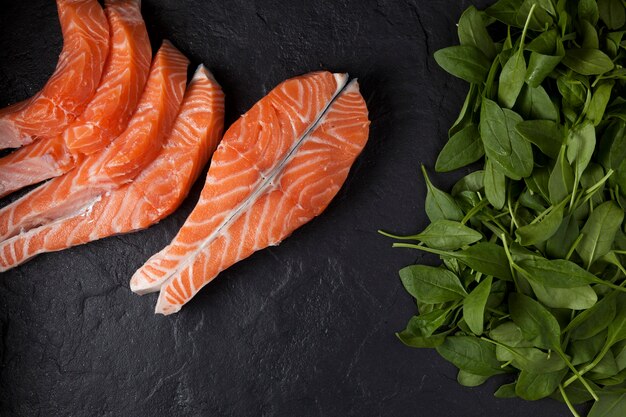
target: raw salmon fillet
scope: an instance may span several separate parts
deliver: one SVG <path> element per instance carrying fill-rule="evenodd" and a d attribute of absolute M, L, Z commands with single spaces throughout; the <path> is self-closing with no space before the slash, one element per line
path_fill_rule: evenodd
<path fill-rule="evenodd" d="M 347 75 L 318 72 L 285 81 L 260 101 L 228 130 L 214 155 L 199 202 L 171 244 L 154 256 L 134 274 L 130 283 L 131 289 L 140 294 L 160 290 L 155 313 L 168 314 L 175 313 L 203 287 L 225 269 L 255 252 L 270 245 L 275 245 L 324 210 L 343 184 L 354 161 L 366 144 L 369 130 L 368 112 L 355 80 L 346 86 Z"/>
<path fill-rule="evenodd" d="M 154 58 L 146 86 L 136 110 L 125 131 L 112 142 L 106 149 L 87 158 L 77 167 L 66 174 L 51 180 L 0 210 L 0 241 L 30 229 L 70 215 L 93 202 L 103 194 L 133 180 L 160 152 L 178 113 L 185 90 L 188 60 L 169 41 L 165 41 Z"/>
<path fill-rule="evenodd" d="M 105 10 L 110 30 L 110 51 L 105 64 L 103 74 L 95 94 L 81 115 L 76 118 L 62 134 L 50 139 L 44 138 L 21 148 L 0 160 L 0 198 L 21 188 L 64 174 L 79 163 L 85 155 L 93 154 L 103 149 L 125 129 L 136 107 L 147 80 L 151 58 L 151 47 L 144 22 L 141 16 L 139 0 L 105 0 Z"/>
<path fill-rule="evenodd" d="M 97 0 L 57 0 L 57 5 L 64 43 L 56 69 L 42 90 L 30 99 L 0 113 L 0 149 L 20 147 L 31 142 L 36 138 L 51 138 L 61 133 L 82 111 L 95 92 L 100 80 L 109 49 L 109 29 L 105 15 Z"/>
<path fill-rule="evenodd" d="M 69 216 L 20 234 L 0 244 L 0 272 L 12 268 L 41 253 L 56 251 L 113 235 L 130 232 L 149 227 L 173 212 L 181 203 L 216 147 L 222 135 L 224 116 L 224 95 L 210 73 L 202 65 L 196 72 L 188 88 L 179 114 L 170 135 L 158 156 L 133 182 L 108 193 L 101 195 L 91 203 Z"/>

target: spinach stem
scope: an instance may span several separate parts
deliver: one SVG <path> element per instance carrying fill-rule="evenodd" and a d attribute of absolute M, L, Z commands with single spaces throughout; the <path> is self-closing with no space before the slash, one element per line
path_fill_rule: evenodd
<path fill-rule="evenodd" d="M 592 396 L 596 401 L 600 399 L 595 392 L 588 383 L 583 377 L 581 373 L 573 366 L 565 354 L 560 347 L 554 349 L 564 361 L 568 367 L 574 374 L 574 376 L 570 378 L 579 379 L 580 381 L 586 389 Z"/>
<path fill-rule="evenodd" d="M 565 403 L 570 411 L 574 417 L 580 417 L 580 416 L 572 404 L 564 390 L 563 384 L 559 384 L 559 390 Z"/>
<path fill-rule="evenodd" d="M 585 235 L 581 233 L 576 239 L 571 246 L 566 255 L 565 259 L 567 260 L 571 259 L 570 258 L 573 254 L 576 248 L 582 240 L 584 236 Z"/>
<path fill-rule="evenodd" d="M 419 240 L 418 235 L 400 236 L 394 235 L 389 233 L 382 230 L 378 230 L 377 232 L 382 235 L 388 237 L 400 240 Z"/>
<path fill-rule="evenodd" d="M 509 262 L 509 266 L 515 287 L 517 292 L 521 292 L 520 289 L 515 272 L 517 266 L 513 260 L 507 244 L 506 239 L 504 234 L 501 234 L 501 238 L 505 252 L 506 255 Z"/>
<path fill-rule="evenodd" d="M 533 14 L 536 6 L 535 2 L 531 7 L 524 26 L 520 40 L 520 51 L 524 49 L 525 38 L 527 33 L 528 27 Z"/>
<path fill-rule="evenodd" d="M 490 307 L 486 307 L 486 310 L 493 313 L 498 315 L 502 317 L 503 318 L 509 317 L 509 314 L 505 313 L 501 311 Z"/>
<path fill-rule="evenodd" d="M 468 212 L 460 222 L 464 225 L 476 214 L 481 211 L 484 207 L 488 205 L 488 200 L 484 199 L 485 200 L 482 200 L 475 206 L 470 210 Z"/>
<path fill-rule="evenodd" d="M 577 379 L 581 378 L 587 372 L 594 368 L 604 357 L 609 351 L 611 346 L 607 343 L 596 357 L 592 362 L 586 365 L 579 371 L 565 381 L 563 385 L 567 387 Z M 595 396 L 593 397 L 597 400 Z M 582 383 L 582 378 L 581 380 Z"/>
<path fill-rule="evenodd" d="M 400 248 L 409 248 L 416 249 L 442 256 L 455 256 L 450 252 L 448 252 L 430 248 L 427 247 L 422 245 L 418 245 L 406 243 L 395 243 L 391 246 L 395 248 L 397 247 Z"/>
<path fill-rule="evenodd" d="M 511 217 L 513 225 L 512 223 L 509 233 L 512 234 L 513 232 L 513 226 L 514 224 L 515 228 L 519 228 L 520 227 L 517 221 L 511 205 L 510 193 L 510 189 L 509 192 L 509 197 L 507 200 L 507 207 Z"/>

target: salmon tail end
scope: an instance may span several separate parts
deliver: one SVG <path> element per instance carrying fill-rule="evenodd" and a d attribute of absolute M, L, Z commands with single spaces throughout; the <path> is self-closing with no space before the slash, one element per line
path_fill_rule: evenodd
<path fill-rule="evenodd" d="M 29 136 L 25 135 L 21 135 L 18 129 L 9 121 L 0 119 L 0 150 L 3 149 L 18 148 L 22 146 L 26 145 L 32 142 L 33 138 Z"/>
<path fill-rule="evenodd" d="M 202 77 L 206 77 L 217 85 L 219 86 L 219 84 L 216 79 L 212 73 L 204 64 L 200 64 L 197 68 L 195 72 L 192 80 L 197 79 Z"/>

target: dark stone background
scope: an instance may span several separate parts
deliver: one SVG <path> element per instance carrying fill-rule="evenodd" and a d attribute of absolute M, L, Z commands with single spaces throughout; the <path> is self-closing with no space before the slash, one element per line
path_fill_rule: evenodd
<path fill-rule="evenodd" d="M 339 195 L 324 214 L 296 232 L 279 247 L 264 250 L 222 273 L 176 316 L 153 316 L 155 295 L 138 297 L 128 290 L 129 276 L 152 254 L 168 243 L 193 207 L 202 185 L 200 180 L 181 208 L 173 216 L 144 232 L 110 238 L 58 253 L 45 255 L 0 276 L 0 416 L 12 416 L 412 416 L 444 417 L 459 416 L 569 416 L 565 407 L 551 400 L 536 403 L 492 398 L 496 382 L 472 390 L 457 385 L 455 369 L 432 351 L 406 348 L 394 336 L 416 310 L 411 299 L 402 289 L 396 270 L 421 258 L 416 252 L 390 248 L 390 242 L 376 233 L 379 228 L 402 233 L 416 231 L 427 224 L 423 208 L 425 188 L 417 169 L 422 162 L 431 168 L 466 93 L 466 85 L 440 71 L 431 56 L 436 49 L 456 43 L 456 20 L 471 1 L 313 0 L 215 1 L 143 0 L 143 12 L 155 47 L 167 37 L 196 63 L 203 62 L 215 73 L 227 95 L 227 125 L 283 79 L 319 68 L 347 72 L 360 79 L 372 121 L 369 143 Z M 0 0 L 0 106 L 11 103 L 36 93 L 53 71 L 62 43 L 53 0 Z M 441 187 L 449 187 L 461 174 L 432 177 Z M 480 8 L 488 1 L 475 1 Z"/>

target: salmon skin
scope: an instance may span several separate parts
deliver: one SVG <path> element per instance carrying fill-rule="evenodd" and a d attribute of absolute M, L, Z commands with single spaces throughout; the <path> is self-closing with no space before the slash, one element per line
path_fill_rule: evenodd
<path fill-rule="evenodd" d="M 148 76 L 152 52 L 145 24 L 141 16 L 140 0 L 105 0 L 105 12 L 110 26 L 110 51 L 104 67 L 103 74 L 95 94 L 81 115 L 76 118 L 62 134 L 50 139 L 44 138 L 21 148 L 0 160 L 0 197 L 27 186 L 61 175 L 76 166 L 84 157 L 102 150 L 125 129 L 136 107 Z"/>
<path fill-rule="evenodd" d="M 216 147 L 223 131 L 224 115 L 224 97 L 220 87 L 209 72 L 201 65 L 196 72 L 188 88 L 179 114 L 169 137 L 156 159 L 143 170 L 134 181 L 110 192 L 99 196 L 93 201 L 70 215 L 20 234 L 0 244 L 0 272 L 12 268 L 41 253 L 55 251 L 110 236 L 146 228 L 156 223 L 174 211 L 181 203 Z"/>
<path fill-rule="evenodd" d="M 89 205 L 106 193 L 112 191 L 133 180 L 159 154 L 179 111 L 185 90 L 188 61 L 171 43 L 165 40 L 154 58 L 146 86 L 136 110 L 125 131 L 112 142 L 106 149 L 87 158 L 77 167 L 64 175 L 50 180 L 12 203 L 0 209 L 0 241 L 31 229 L 71 215 Z"/>
<path fill-rule="evenodd" d="M 148 260 L 146 264 L 135 273 L 130 282 L 131 289 L 139 295 L 160 290 L 155 312 L 166 315 L 177 312 L 204 286 L 225 269 L 260 249 L 279 243 L 296 229 L 321 213 L 336 194 L 345 180 L 352 164 L 367 142 L 369 130 L 368 112 L 356 80 L 347 84 L 347 75 L 318 72 L 286 80 L 255 105 L 228 130 L 213 157 L 200 200 L 171 244 Z"/>
<path fill-rule="evenodd" d="M 36 138 L 52 138 L 61 133 L 83 110 L 96 91 L 103 71 L 109 48 L 109 29 L 105 15 L 97 0 L 57 0 L 57 5 L 64 43 L 56 69 L 42 90 L 30 99 L 11 107 L 0 113 L 0 149 L 21 147 L 31 142 Z"/>

